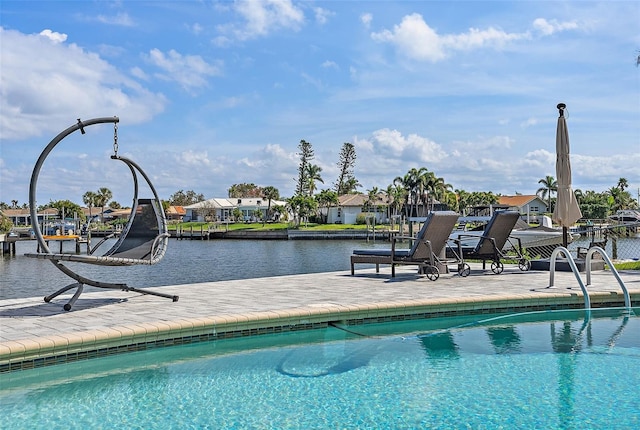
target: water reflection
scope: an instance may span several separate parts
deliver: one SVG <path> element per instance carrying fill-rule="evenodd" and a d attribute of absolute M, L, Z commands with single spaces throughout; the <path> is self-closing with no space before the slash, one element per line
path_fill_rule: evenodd
<path fill-rule="evenodd" d="M 499 327 L 489 328 L 486 330 L 490 340 L 494 348 L 496 353 L 511 353 L 520 351 L 521 340 L 520 336 L 516 330 L 515 326 L 507 326 L 505 327 Z"/>
<path fill-rule="evenodd" d="M 164 259 L 154 266 L 110 267 L 93 266 L 70 262 L 68 266 L 87 278 L 107 279 L 115 283 L 125 283 L 135 288 L 169 285 L 176 285 L 224 280 L 245 279 L 285 275 L 349 270 L 349 258 L 354 248 L 374 248 L 388 246 L 388 242 L 380 241 L 375 242 L 315 240 L 268 241 L 228 240 L 194 241 L 171 239 Z M 17 243 L 17 256 L 0 258 L 0 299 L 20 298 L 44 295 L 68 283 L 68 278 L 49 262 L 24 257 L 23 253 L 35 251 L 36 241 L 22 241 Z"/>
<path fill-rule="evenodd" d="M 437 360 L 447 360 L 459 358 L 458 346 L 454 340 L 453 332 L 445 331 L 420 336 L 419 338 L 422 346 L 430 359 Z"/>

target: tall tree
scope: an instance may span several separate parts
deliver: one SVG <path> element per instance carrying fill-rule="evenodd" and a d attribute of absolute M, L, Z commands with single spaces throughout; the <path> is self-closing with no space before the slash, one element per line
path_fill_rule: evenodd
<path fill-rule="evenodd" d="M 239 184 L 233 184 L 228 190 L 228 198 L 249 198 L 262 197 L 264 193 L 262 188 L 252 183 L 243 183 Z"/>
<path fill-rule="evenodd" d="M 315 202 L 309 193 L 309 166 L 314 158 L 314 152 L 311 143 L 301 140 L 298 146 L 300 161 L 298 169 L 298 177 L 296 183 L 295 196 L 288 200 L 289 205 L 296 218 L 297 225 L 299 226 L 301 221 L 309 212 L 310 204 L 315 206 Z M 304 198 L 308 197 L 311 201 L 311 203 Z"/>
<path fill-rule="evenodd" d="M 544 178 L 539 180 L 538 183 L 544 185 L 535 192 L 544 200 L 546 198 L 548 202 L 548 209 L 550 212 L 552 211 L 551 204 L 552 193 L 557 192 L 557 182 L 553 176 L 548 175 Z"/>
<path fill-rule="evenodd" d="M 309 181 L 308 178 L 309 169 L 308 167 L 315 156 L 313 148 L 311 143 L 301 140 L 298 146 L 299 151 L 298 153 L 300 160 L 298 171 L 298 178 L 295 193 L 300 196 L 309 195 L 308 190 Z"/>
<path fill-rule="evenodd" d="M 620 178 L 619 178 L 617 186 L 621 191 L 625 191 L 624 190 L 629 187 L 627 179 L 623 177 L 622 177 Z"/>
<path fill-rule="evenodd" d="M 347 190 L 345 194 L 354 193 L 358 193 L 357 188 L 362 187 L 362 186 L 359 182 L 355 177 L 351 177 L 346 180 L 346 181 L 344 185 L 344 189 Z"/>
<path fill-rule="evenodd" d="M 183 190 L 179 190 L 170 196 L 169 199 L 170 206 L 186 206 L 200 202 L 205 200 L 204 195 L 200 193 L 199 194 L 192 190 L 185 191 Z"/>
<path fill-rule="evenodd" d="M 374 210 L 372 211 L 376 213 L 377 203 L 378 203 L 380 190 L 376 187 L 372 187 L 371 189 L 367 191 L 367 200 L 365 201 L 365 205 L 368 211 Z"/>
<path fill-rule="evenodd" d="M 351 190 L 348 186 L 348 180 L 354 178 L 353 171 L 355 166 L 356 158 L 356 153 L 354 145 L 348 142 L 344 142 L 339 157 L 339 161 L 337 164 L 339 170 L 339 174 L 335 185 L 335 189 L 338 195 L 348 194 Z"/>
<path fill-rule="evenodd" d="M 394 179 L 393 183 L 394 187 L 402 189 L 403 191 L 404 200 L 402 204 L 405 214 L 405 218 L 411 216 L 411 195 L 413 187 L 411 175 L 405 174 L 403 177 L 399 176 Z"/>
<path fill-rule="evenodd" d="M 330 208 L 334 206 L 337 206 L 339 202 L 338 197 L 338 193 L 332 190 L 325 189 L 315 196 L 314 197 L 318 205 L 320 216 L 324 223 L 328 223 L 328 216 Z"/>
<path fill-rule="evenodd" d="M 79 205 L 68 200 L 58 200 L 49 204 L 49 207 L 57 209 L 58 213 L 58 217 L 61 219 L 74 216 L 75 214 L 79 219 L 84 220 L 85 216 L 81 209 Z"/>
<path fill-rule="evenodd" d="M 88 207 L 89 211 L 89 220 L 93 219 L 92 212 L 92 208 L 96 206 L 97 204 L 97 194 L 92 191 L 88 191 L 83 194 L 82 200 L 83 198 L 83 203 Z"/>
<path fill-rule="evenodd" d="M 263 226 L 264 226 L 266 218 L 269 218 L 270 216 L 272 200 L 276 200 L 280 198 L 278 189 L 272 186 L 267 186 L 262 189 L 263 194 L 263 198 L 268 199 L 268 207 L 266 212 L 266 216 L 263 219 Z"/>
<path fill-rule="evenodd" d="M 389 212 L 388 214 L 389 218 L 391 218 L 399 213 L 405 200 L 406 195 L 406 191 L 403 187 L 396 184 L 389 184 L 386 190 L 387 198 L 389 202 L 388 208 Z"/>
<path fill-rule="evenodd" d="M 113 195 L 111 191 L 105 187 L 101 187 L 97 192 L 96 201 L 96 205 L 101 207 L 101 222 L 104 223 L 104 209 L 107 204 L 111 199 Z"/>
<path fill-rule="evenodd" d="M 316 188 L 316 182 L 320 182 L 324 184 L 324 182 L 321 176 L 322 169 L 319 165 L 309 164 L 307 166 L 307 191 L 309 196 L 313 196 L 315 192 Z"/>

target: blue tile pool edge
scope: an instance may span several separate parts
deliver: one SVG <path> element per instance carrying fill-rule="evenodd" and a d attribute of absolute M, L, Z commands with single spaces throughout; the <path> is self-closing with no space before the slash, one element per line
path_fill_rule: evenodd
<path fill-rule="evenodd" d="M 499 296 L 476 298 L 429 300 L 416 300 L 405 302 L 390 302 L 351 306 L 330 304 L 276 311 L 233 315 L 220 315 L 216 317 L 153 322 L 128 326 L 115 327 L 0 343 L 0 373 L 5 373 L 156 348 L 216 340 L 327 328 L 330 323 L 337 322 L 348 325 L 357 325 L 469 315 L 579 309 L 584 309 L 584 298 L 579 294 L 569 296 L 551 294 L 545 297 Z M 623 295 L 615 293 L 591 293 L 590 297 L 592 308 L 617 307 L 624 306 Z M 635 291 L 631 293 L 632 306 L 640 305 L 640 291 Z"/>

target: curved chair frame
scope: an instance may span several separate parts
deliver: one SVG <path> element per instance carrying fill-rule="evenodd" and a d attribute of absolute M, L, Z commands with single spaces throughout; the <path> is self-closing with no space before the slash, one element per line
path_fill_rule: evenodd
<path fill-rule="evenodd" d="M 60 261 L 69 261 L 110 266 L 127 266 L 139 264 L 152 265 L 160 261 L 165 254 L 169 236 L 165 216 L 160 204 L 160 200 L 154 186 L 144 171 L 132 160 L 117 155 L 117 141 L 113 142 L 116 152 L 111 158 L 125 163 L 131 171 L 134 184 L 134 198 L 131 212 L 126 226 L 115 244 L 102 256 L 92 255 L 108 238 L 103 239 L 92 249 L 88 255 L 66 254 L 56 254 L 51 252 L 39 226 L 36 207 L 36 194 L 38 178 L 43 164 L 50 152 L 67 136 L 78 130 L 85 134 L 84 128 L 91 125 L 105 123 L 118 124 L 119 117 L 106 117 L 82 121 L 79 118 L 77 123 L 57 135 L 45 148 L 36 162 L 30 181 L 29 199 L 31 222 L 39 247 L 42 252 L 25 254 L 29 257 L 49 260 L 60 270 L 76 282 L 67 286 L 44 298 L 46 302 L 71 289 L 77 288 L 76 292 L 68 303 L 63 308 L 69 311 L 82 292 L 84 284 L 100 288 L 118 289 L 163 297 L 171 298 L 174 302 L 178 300 L 178 296 L 130 287 L 125 284 L 94 281 L 78 274 L 65 265 Z M 152 192 L 155 199 L 149 199 L 148 203 L 153 207 L 158 228 L 158 234 L 151 245 L 150 250 L 145 256 L 132 258 L 128 257 L 118 257 L 118 251 L 124 242 L 133 224 L 139 204 L 138 193 L 139 186 L 138 175 L 142 176 Z"/>

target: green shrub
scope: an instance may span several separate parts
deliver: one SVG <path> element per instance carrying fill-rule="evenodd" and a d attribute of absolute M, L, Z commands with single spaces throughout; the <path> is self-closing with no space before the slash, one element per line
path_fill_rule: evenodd
<path fill-rule="evenodd" d="M 10 219 L 3 214 L 0 214 L 0 234 L 7 233 L 14 227 L 13 223 Z"/>

